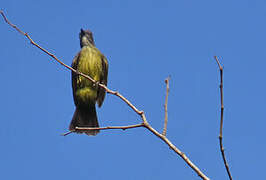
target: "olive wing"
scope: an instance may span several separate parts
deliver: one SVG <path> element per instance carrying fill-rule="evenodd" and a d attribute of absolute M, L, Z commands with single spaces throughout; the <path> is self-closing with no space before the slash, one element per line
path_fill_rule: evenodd
<path fill-rule="evenodd" d="M 100 79 L 100 83 L 105 85 L 105 86 L 107 85 L 108 71 L 108 63 L 106 58 L 104 57 L 106 56 L 102 56 L 101 60 L 102 62 L 102 71 Z M 104 100 L 106 92 L 103 88 L 99 88 L 98 92 L 97 101 L 99 107 L 101 107 L 102 104 Z"/>

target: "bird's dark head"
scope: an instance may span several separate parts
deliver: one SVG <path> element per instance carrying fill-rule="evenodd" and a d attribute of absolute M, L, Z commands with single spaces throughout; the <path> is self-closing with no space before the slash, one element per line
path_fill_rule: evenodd
<path fill-rule="evenodd" d="M 80 42 L 81 49 L 83 46 L 93 45 L 94 47 L 95 45 L 92 32 L 89 30 L 83 30 L 82 28 L 79 34 Z"/>

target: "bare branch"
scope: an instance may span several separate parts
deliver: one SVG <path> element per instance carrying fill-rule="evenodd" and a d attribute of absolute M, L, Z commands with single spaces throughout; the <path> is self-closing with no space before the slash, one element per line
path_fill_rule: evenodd
<path fill-rule="evenodd" d="M 127 99 L 117 91 L 113 91 L 109 89 L 105 86 L 101 84 L 104 89 L 105 89 L 107 93 L 114 95 L 118 97 L 123 101 L 129 106 L 139 115 L 142 117 L 142 115 L 144 112 L 140 110 L 139 110 Z M 143 120 L 144 122 L 145 120 L 143 118 L 142 118 Z"/>
<path fill-rule="evenodd" d="M 166 87 L 166 94 L 164 107 L 165 111 L 165 112 L 164 127 L 162 135 L 165 136 L 166 136 L 167 127 L 168 119 L 168 107 L 167 109 L 168 101 L 169 87 L 169 83 L 170 77 L 169 77 L 165 79 Z"/>
<path fill-rule="evenodd" d="M 220 73 L 220 84 L 219 86 L 220 90 L 221 106 L 220 123 L 220 131 L 219 135 L 220 149 L 222 156 L 224 164 L 226 168 L 226 170 L 230 180 L 232 180 L 232 178 L 229 168 L 229 166 L 226 159 L 223 145 L 223 124 L 224 110 L 223 93 L 223 68 L 220 63 L 217 57 L 218 56 L 214 56 L 215 59 L 218 65 Z"/>
<path fill-rule="evenodd" d="M 126 126 L 111 126 L 103 127 L 95 128 L 79 127 L 74 128 L 77 130 L 103 130 L 114 129 L 118 129 L 125 130 L 135 128 L 142 127 L 145 125 L 142 123 L 140 124 L 138 124 Z"/>
<path fill-rule="evenodd" d="M 209 178 L 200 171 L 188 158 L 188 157 L 175 146 L 164 136 L 159 133 L 154 129 L 150 126 L 146 119 L 144 112 L 137 109 L 132 103 L 119 93 L 117 91 L 113 91 L 109 89 L 104 85 L 102 84 L 98 84 L 101 88 L 105 89 L 106 92 L 114 95 L 118 97 L 123 101 L 137 113 L 141 118 L 143 122 L 141 125 L 139 123 L 138 127 L 144 126 L 142 127 L 144 127 L 150 131 L 155 135 L 161 139 L 172 149 L 180 156 L 184 159 L 184 160 L 201 178 L 205 180 L 209 180 Z M 50 56 L 63 66 L 79 75 L 80 75 L 86 78 L 94 83 L 96 83 L 96 81 L 87 75 L 77 71 L 71 67 L 65 64 L 61 61 L 53 54 L 49 52 L 40 46 L 32 40 L 30 36 L 22 31 L 14 25 L 8 21 L 2 10 L 0 12 L 6 22 L 22 34 L 35 46 Z M 120 128 L 116 128 L 106 127 L 102 129 L 118 129 Z M 65 133 L 66 136 L 71 133 L 73 132 L 67 132 L 69 133 Z M 134 128 L 136 127 L 131 127 Z"/>
<path fill-rule="evenodd" d="M 115 129 L 119 129 L 124 130 L 136 128 L 141 127 L 145 126 L 144 125 L 143 123 L 139 124 L 138 124 L 126 126 L 113 126 L 101 127 L 97 128 L 85 127 L 77 127 L 74 129 L 79 130 L 104 130 Z M 70 134 L 76 131 L 70 131 L 61 135 L 64 136 L 65 136 Z"/>

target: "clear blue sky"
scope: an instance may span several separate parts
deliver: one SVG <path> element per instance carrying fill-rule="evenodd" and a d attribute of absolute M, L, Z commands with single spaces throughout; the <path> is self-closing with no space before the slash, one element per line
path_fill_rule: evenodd
<path fill-rule="evenodd" d="M 1 2 L 1 7 L 11 21 L 30 34 L 35 41 L 53 53 L 69 66 L 74 56 L 80 50 L 78 36 L 80 28 L 91 29 L 94 33 L 96 45 L 109 60 L 109 89 L 118 90 L 136 105 L 139 109 L 144 110 L 151 125 L 158 130 L 162 130 L 164 114 L 163 107 L 165 92 L 164 79 L 171 74 L 169 102 L 169 125 L 167 136 L 179 148 L 211 179 L 228 179 L 220 154 L 218 137 L 219 125 L 219 72 L 213 56 L 217 54 L 224 66 L 224 100 L 225 104 L 224 145 L 234 179 L 266 179 L 265 171 L 266 151 L 265 135 L 266 119 L 266 87 L 265 83 L 266 49 L 266 1 L 260 0 L 223 1 L 213 0 L 200 1 L 196 0 L 161 1 L 157 0 L 115 1 L 110 0 L 100 1 L 36 1 L 30 0 L 21 1 L 10 0 Z M 95 137 L 73 134 L 63 138 L 60 134 L 66 132 L 74 111 L 70 72 L 55 62 L 45 54 L 33 46 L 22 36 L 0 19 L 0 78 L 1 82 L 0 97 L 1 120 L 0 135 L 1 146 L 0 151 L 0 177 L 7 180 L 24 179 L 32 180 L 61 179 L 67 180 L 78 179 L 94 179 L 101 180 L 112 179 L 143 180 L 182 179 L 200 179 L 184 162 L 164 144 L 149 132 L 142 128 L 124 131 L 118 130 L 103 131 Z M 102 108 L 97 110 L 101 126 L 138 124 L 141 120 L 132 110 L 116 97 L 107 95 Z"/>

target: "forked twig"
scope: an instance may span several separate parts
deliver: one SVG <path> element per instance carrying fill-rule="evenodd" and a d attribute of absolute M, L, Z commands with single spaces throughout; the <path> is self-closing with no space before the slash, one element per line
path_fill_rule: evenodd
<path fill-rule="evenodd" d="M 219 141 L 220 145 L 220 149 L 222 156 L 224 164 L 226 168 L 226 170 L 230 180 L 232 180 L 232 178 L 229 168 L 229 166 L 226 159 L 223 145 L 223 124 L 224 110 L 223 93 L 223 68 L 220 63 L 217 57 L 218 56 L 214 56 L 215 59 L 218 65 L 220 73 L 220 86 L 219 84 L 220 91 L 221 109 L 220 124 Z"/>
<path fill-rule="evenodd" d="M 169 81 L 170 77 L 169 77 L 165 79 L 166 87 L 166 94 L 164 107 L 165 111 L 165 112 L 164 127 L 162 135 L 166 136 L 167 127 L 168 119 L 168 107 L 167 109 L 168 103 L 169 88 Z"/>
<path fill-rule="evenodd" d="M 165 142 L 168 146 L 182 158 L 201 178 L 205 180 L 209 180 L 209 179 L 206 175 L 202 173 L 198 167 L 192 163 L 188 157 L 175 146 L 164 136 L 151 127 L 147 121 L 144 112 L 137 109 L 132 103 L 119 93 L 117 91 L 113 91 L 109 89 L 104 85 L 102 84 L 98 84 L 101 88 L 105 89 L 106 92 L 114 95 L 118 97 L 123 101 L 130 107 L 141 117 L 143 122 L 140 127 L 144 127 L 150 131 L 155 135 Z M 82 73 L 77 71 L 71 67 L 65 64 L 61 61 L 53 54 L 49 52 L 40 46 L 32 40 L 30 36 L 22 31 L 14 25 L 8 21 L 2 10 L 0 13 L 3 17 L 6 22 L 7 23 L 18 31 L 22 34 L 35 46 L 50 56 L 63 66 L 79 75 L 80 75 L 86 78 L 94 83 L 96 83 L 97 82 L 90 77 Z M 68 134 L 73 132 L 69 132 L 65 134 Z"/>

